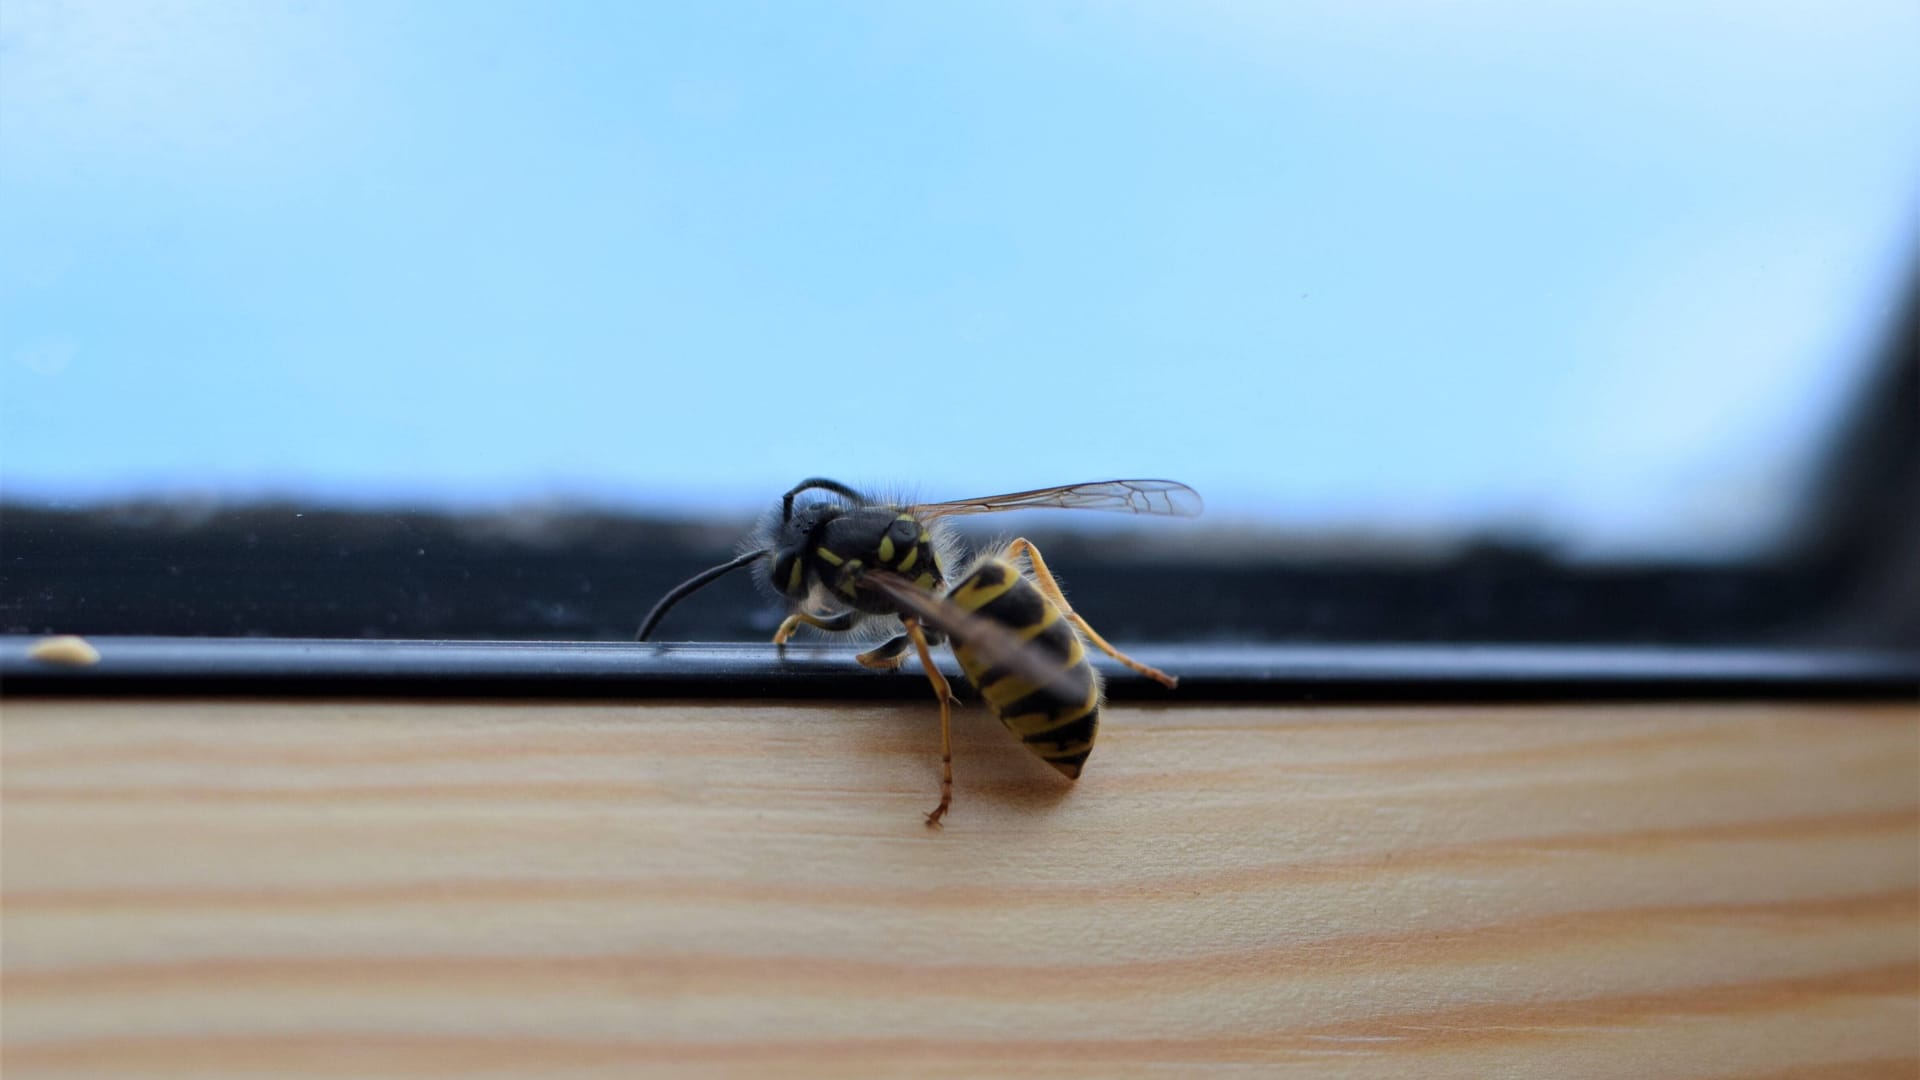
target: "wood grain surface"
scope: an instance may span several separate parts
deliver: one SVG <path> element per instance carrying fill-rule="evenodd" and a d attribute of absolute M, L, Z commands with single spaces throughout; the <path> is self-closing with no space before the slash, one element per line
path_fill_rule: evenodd
<path fill-rule="evenodd" d="M 5 1076 L 957 1076 L 1912 1077 L 1920 1073 L 1920 709 L 1911 704 L 1112 708 L 1084 779 L 1070 786 L 973 707 L 957 715 L 955 809 L 943 831 L 921 825 L 938 792 L 932 706 L 613 703 L 11 701 L 0 703 Z"/>

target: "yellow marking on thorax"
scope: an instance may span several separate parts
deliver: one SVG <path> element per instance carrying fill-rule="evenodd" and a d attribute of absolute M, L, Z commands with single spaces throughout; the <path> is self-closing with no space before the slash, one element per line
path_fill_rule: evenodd
<path fill-rule="evenodd" d="M 890 564 L 893 560 L 894 554 L 894 544 L 890 536 L 883 536 L 878 546 L 878 552 L 879 558 L 882 563 Z"/>
<path fill-rule="evenodd" d="M 822 560 L 836 567 L 841 566 L 845 560 L 841 557 L 824 546 L 816 547 L 816 556 Z"/>
<path fill-rule="evenodd" d="M 850 599 L 858 598 L 858 573 L 863 565 L 863 561 L 858 559 L 845 561 L 845 572 L 836 586 L 836 591 Z M 834 563 L 839 566 L 841 560 L 835 558 Z"/>
<path fill-rule="evenodd" d="M 896 568 L 903 573 L 907 572 L 916 564 L 920 547 L 916 546 L 908 549 Z"/>

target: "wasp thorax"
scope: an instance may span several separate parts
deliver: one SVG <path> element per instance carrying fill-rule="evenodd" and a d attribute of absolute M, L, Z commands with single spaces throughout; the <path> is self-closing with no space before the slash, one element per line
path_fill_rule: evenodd
<path fill-rule="evenodd" d="M 868 506 L 847 510 L 824 523 L 812 536 L 812 545 L 803 558 L 821 584 L 839 600 L 851 606 L 874 613 L 890 613 L 896 610 L 892 602 L 862 585 L 862 576 L 881 571 L 900 576 L 929 591 L 943 584 L 928 529 L 913 515 L 892 507 Z M 784 587 L 786 580 L 777 576 L 780 572 L 797 573 L 777 560 L 775 565 L 776 581 Z M 788 595 L 805 593 L 804 586 Z"/>

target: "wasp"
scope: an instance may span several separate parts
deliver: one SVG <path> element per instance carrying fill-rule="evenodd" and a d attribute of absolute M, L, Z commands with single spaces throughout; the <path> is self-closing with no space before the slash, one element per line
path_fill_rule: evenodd
<path fill-rule="evenodd" d="M 789 608 L 772 641 L 783 646 L 803 624 L 834 634 L 869 629 L 875 620 L 890 632 L 881 644 L 854 657 L 865 667 L 892 671 L 916 655 L 940 705 L 942 774 L 939 804 L 925 818 L 937 827 L 952 804 L 951 687 L 933 662 L 931 648 L 949 643 L 963 671 L 1001 721 L 1025 746 L 1067 778 L 1078 779 L 1095 739 L 1103 696 L 1102 678 L 1088 659 L 1087 646 L 1095 647 L 1130 669 L 1171 688 L 1178 679 L 1130 658 L 1106 641 L 1073 610 L 1037 547 L 1022 537 L 977 557 L 957 575 L 949 575 L 958 549 L 941 522 L 950 517 L 1034 508 L 1086 509 L 1169 516 L 1197 516 L 1203 503 L 1191 487 L 1169 480 L 1116 480 L 1059 486 L 965 500 L 907 506 L 873 498 L 837 481 L 810 477 L 786 492 L 731 561 L 709 569 L 667 592 L 644 619 L 634 639 L 645 642 L 673 605 L 722 576 L 748 566 Z M 828 499 L 798 502 L 808 492 L 824 492 Z"/>

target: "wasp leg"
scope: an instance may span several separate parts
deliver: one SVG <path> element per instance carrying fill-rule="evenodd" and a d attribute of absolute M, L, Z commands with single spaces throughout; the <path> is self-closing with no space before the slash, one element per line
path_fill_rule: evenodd
<path fill-rule="evenodd" d="M 866 667 L 876 670 L 894 670 L 902 666 L 905 662 L 912 640 L 906 633 L 894 637 L 872 650 L 858 654 L 855 658 L 857 662 Z"/>
<path fill-rule="evenodd" d="M 783 645 L 789 641 L 799 626 L 804 623 L 831 632 L 843 632 L 849 630 L 860 620 L 861 612 L 849 610 L 831 616 L 823 617 L 804 612 L 796 612 L 788 616 L 779 626 L 772 640 L 775 645 Z"/>
<path fill-rule="evenodd" d="M 1047 567 L 1037 548 L 1023 537 L 1012 541 L 1008 548 L 1009 557 L 1025 554 L 1033 571 L 1036 583 L 1046 597 L 1059 607 L 1063 615 L 1079 629 L 1093 645 L 1130 669 L 1169 688 L 1177 686 L 1178 678 L 1135 660 L 1115 648 L 1100 635 L 1074 611 Z"/>
<path fill-rule="evenodd" d="M 855 656 L 856 661 L 866 667 L 876 670 L 896 670 L 904 664 L 912 639 L 904 633 L 892 638 L 875 648 Z M 923 627 L 922 631 L 930 646 L 938 646 L 946 640 L 943 634 Z"/>
<path fill-rule="evenodd" d="M 922 666 L 932 685 L 940 704 L 942 759 L 941 797 L 938 806 L 925 816 L 928 827 L 937 827 L 950 808 L 953 788 L 950 724 L 951 707 L 955 702 L 948 682 L 935 666 L 929 650 L 927 639 L 916 619 L 908 617 L 902 619 L 905 629 L 905 636 L 912 641 Z"/>

